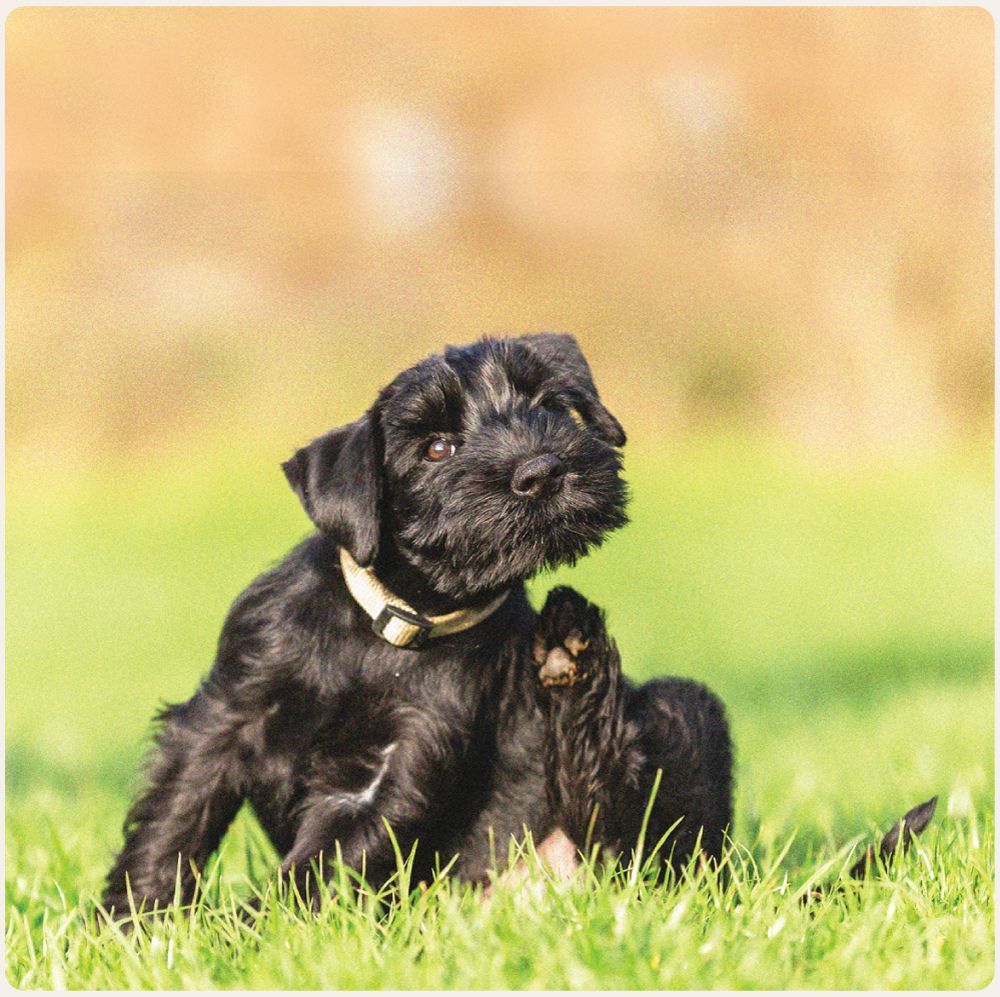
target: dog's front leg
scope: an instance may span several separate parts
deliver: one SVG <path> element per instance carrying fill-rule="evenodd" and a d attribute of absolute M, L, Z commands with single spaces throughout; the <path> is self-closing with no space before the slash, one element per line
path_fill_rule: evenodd
<path fill-rule="evenodd" d="M 300 809 L 301 817 L 293 845 L 282 861 L 281 870 L 315 909 L 320 898 L 314 879 L 316 870 L 326 884 L 332 884 L 338 857 L 346 867 L 363 874 L 366 883 L 378 891 L 397 869 L 396 850 L 397 846 L 405 856 L 433 816 L 429 812 L 429 802 L 435 799 L 435 787 L 447 778 L 454 759 L 443 743 L 422 743 L 418 740 L 402 737 L 378 749 L 361 752 L 346 764 L 334 764 L 331 771 L 339 778 L 318 780 Z M 345 778 L 349 769 L 353 777 Z"/>
<path fill-rule="evenodd" d="M 314 877 L 318 874 L 332 889 L 336 874 L 335 863 L 338 855 L 345 866 L 362 874 L 366 882 L 376 891 L 390 878 L 396 864 L 392 841 L 380 815 L 373 813 L 349 815 L 339 811 L 335 804 L 316 803 L 306 813 L 293 846 L 282 862 L 280 871 L 294 886 L 302 900 L 308 902 L 313 909 L 319 909 L 320 893 Z M 404 828 L 392 829 L 398 840 L 408 836 Z"/>
<path fill-rule="evenodd" d="M 559 587 L 551 591 L 541 614 L 533 651 L 541 683 L 547 690 L 549 716 L 546 743 L 546 791 L 555 821 L 581 850 L 597 842 L 615 855 L 635 844 L 642 818 L 642 759 L 624 710 L 625 683 L 617 650 L 605 631 L 600 611 L 572 589 Z"/>
<path fill-rule="evenodd" d="M 203 689 L 188 702 L 166 709 L 153 753 L 146 788 L 130 809 L 125 825 L 125 843 L 109 873 L 102 903 L 104 908 L 119 918 L 130 913 L 129 892 L 136 908 L 166 907 L 176 898 L 179 884 L 181 902 L 190 901 L 195 882 L 196 871 L 215 849 L 241 803 L 233 721 L 224 703 Z"/>

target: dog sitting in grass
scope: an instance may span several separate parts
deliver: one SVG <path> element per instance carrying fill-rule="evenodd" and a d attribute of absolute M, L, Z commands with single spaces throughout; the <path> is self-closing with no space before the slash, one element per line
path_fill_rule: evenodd
<path fill-rule="evenodd" d="M 428 879 L 445 864 L 462 880 L 485 882 L 510 841 L 530 834 L 553 863 L 565 869 L 594 844 L 606 855 L 629 858 L 643 828 L 648 843 L 667 837 L 657 860 L 679 870 L 697 850 L 717 861 L 731 817 L 731 748 L 723 706 L 704 686 L 684 679 L 659 679 L 637 687 L 626 679 L 599 610 L 569 588 L 554 588 L 539 615 L 528 602 L 523 583 L 542 568 L 572 563 L 626 522 L 620 450 L 626 434 L 601 400 L 578 344 L 568 335 L 540 334 L 449 348 L 398 375 L 360 420 L 319 437 L 282 466 L 316 531 L 236 599 L 223 628 L 214 666 L 192 699 L 164 710 L 145 789 L 127 814 L 124 846 L 109 874 L 102 906 L 120 918 L 134 906 L 149 910 L 192 897 L 197 874 L 246 799 L 282 858 L 281 868 L 305 896 L 318 897 L 311 876 L 331 877 L 338 856 L 377 889 L 396 871 L 396 848 L 414 853 L 414 877 Z"/>

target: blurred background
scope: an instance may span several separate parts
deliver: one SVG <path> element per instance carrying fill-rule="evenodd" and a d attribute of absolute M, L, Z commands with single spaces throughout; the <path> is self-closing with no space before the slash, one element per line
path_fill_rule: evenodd
<path fill-rule="evenodd" d="M 277 465 L 301 443 L 359 414 L 394 373 L 430 352 L 489 333 L 560 329 L 580 338 L 604 398 L 628 429 L 634 523 L 567 577 L 607 606 L 632 674 L 677 671 L 710 681 L 729 702 L 740 750 L 740 821 L 806 821 L 828 833 L 894 815 L 937 790 L 956 814 L 992 807 L 993 87 L 993 20 L 979 9 L 19 9 L 7 23 L 7 774 L 12 813 L 32 825 L 85 797 L 90 803 L 61 824 L 81 827 L 79 883 L 95 886 L 109 854 L 156 703 L 186 697 L 209 665 L 221 618 L 239 589 L 308 530 Z M 8 856 L 17 870 L 48 867 L 45 845 L 17 843 Z"/>
<path fill-rule="evenodd" d="M 192 10 L 22 9 L 7 22 L 8 445 L 14 457 L 86 463 L 149 452 L 224 423 L 272 441 L 277 450 L 354 412 L 400 367 L 431 350 L 493 332 L 562 328 L 577 333 L 632 433 L 670 434 L 719 415 L 828 451 L 920 449 L 992 425 L 993 49 L 990 16 L 977 10 L 610 10 L 558 9 Z"/>

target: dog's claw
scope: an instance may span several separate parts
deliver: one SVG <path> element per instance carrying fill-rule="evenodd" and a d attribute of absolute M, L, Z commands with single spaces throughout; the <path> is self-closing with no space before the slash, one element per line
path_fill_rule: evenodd
<path fill-rule="evenodd" d="M 591 671 L 592 659 L 599 658 L 604 635 L 603 623 L 600 611 L 572 589 L 558 586 L 550 592 L 541 613 L 533 647 L 533 658 L 539 669 L 539 679 L 545 687 L 570 686 L 586 679 Z"/>

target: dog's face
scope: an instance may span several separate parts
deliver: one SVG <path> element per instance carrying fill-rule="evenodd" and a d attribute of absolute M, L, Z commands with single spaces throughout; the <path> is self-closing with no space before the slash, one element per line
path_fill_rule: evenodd
<path fill-rule="evenodd" d="M 572 562 L 625 522 L 626 493 L 618 449 L 626 440 L 620 424 L 601 403 L 587 365 L 573 337 L 545 333 L 516 339 L 486 340 L 428 358 L 396 377 L 362 419 L 317 439 L 282 466 L 314 523 L 347 547 L 359 564 L 370 564 L 388 549 L 419 569 L 438 592 L 459 600 L 525 579 L 543 567 Z"/>

